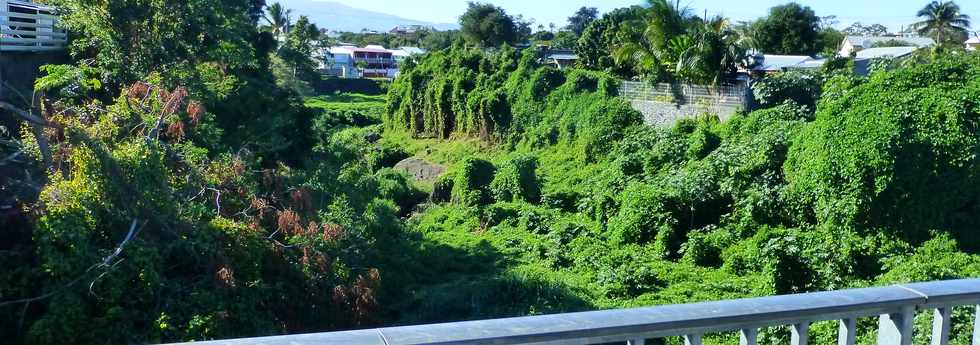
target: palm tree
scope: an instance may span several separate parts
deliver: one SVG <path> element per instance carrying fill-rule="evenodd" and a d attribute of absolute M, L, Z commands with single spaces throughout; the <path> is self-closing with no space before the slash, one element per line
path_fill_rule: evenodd
<path fill-rule="evenodd" d="M 740 43 L 739 35 L 727 19 L 719 16 L 708 20 L 703 20 L 690 31 L 691 43 L 689 47 L 680 53 L 675 71 L 683 78 L 696 83 L 718 85 L 735 72 L 740 64 L 744 64 L 747 58 L 746 50 Z"/>
<path fill-rule="evenodd" d="M 922 21 L 914 24 L 919 34 L 931 37 L 940 45 L 948 43 L 962 43 L 956 41 L 964 38 L 970 25 L 970 20 L 969 16 L 961 13 L 958 5 L 951 1 L 933 1 L 927 5 L 917 13 L 917 17 L 925 17 Z"/>
<path fill-rule="evenodd" d="M 291 10 L 286 8 L 277 2 L 267 6 L 264 18 L 269 25 L 269 28 L 275 37 L 280 39 L 288 32 L 289 28 L 292 25 L 291 20 Z"/>
<path fill-rule="evenodd" d="M 679 0 L 671 3 L 666 0 L 648 0 L 649 9 L 646 18 L 626 26 L 627 30 L 624 34 L 632 37 L 614 51 L 614 58 L 621 63 L 629 62 L 634 64 L 634 69 L 638 72 L 654 76 L 658 79 L 670 78 L 669 72 L 676 63 L 680 52 L 690 46 L 690 39 L 684 37 L 692 17 L 690 9 L 686 6 L 682 7 Z"/>

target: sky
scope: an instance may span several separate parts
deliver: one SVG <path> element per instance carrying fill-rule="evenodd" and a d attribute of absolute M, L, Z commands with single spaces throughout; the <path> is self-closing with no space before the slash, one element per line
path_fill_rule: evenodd
<path fill-rule="evenodd" d="M 916 21 L 915 13 L 928 2 L 923 0 L 800 0 L 796 2 L 812 7 L 818 16 L 837 15 L 841 28 L 855 22 L 884 24 L 895 32 Z M 522 15 L 526 18 L 534 18 L 537 24 L 545 24 L 554 23 L 560 27 L 567 23 L 567 17 L 581 6 L 597 7 L 602 14 L 613 9 L 642 3 L 642 0 L 483 0 L 503 8 L 511 15 Z M 407 18 L 432 22 L 447 23 L 454 23 L 467 7 L 467 0 L 333 0 L 353 7 L 392 14 Z M 787 0 L 680 0 L 701 16 L 706 11 L 711 16 L 718 14 L 737 20 L 751 20 L 765 15 L 770 7 L 788 2 Z M 961 0 L 956 2 L 961 6 L 962 12 L 973 17 L 974 28 L 980 28 L 980 0 Z"/>

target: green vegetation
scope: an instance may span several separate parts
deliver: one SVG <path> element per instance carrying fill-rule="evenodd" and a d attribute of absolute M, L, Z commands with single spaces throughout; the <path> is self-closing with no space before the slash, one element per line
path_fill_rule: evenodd
<path fill-rule="evenodd" d="M 507 44 L 512 45 L 518 42 L 519 38 L 518 28 L 514 18 L 507 14 L 502 8 L 489 4 L 473 2 L 469 2 L 467 10 L 460 18 L 461 32 L 462 36 L 468 44 L 480 47 L 497 47 L 503 44 Z"/>
<path fill-rule="evenodd" d="M 768 17 L 755 21 L 753 29 L 753 40 L 761 51 L 771 54 L 794 55 L 814 55 L 823 49 L 817 45 L 820 20 L 811 8 L 794 3 L 789 3 L 771 8 Z"/>
<path fill-rule="evenodd" d="M 283 73 L 305 69 L 319 38 L 302 18 L 286 33 L 277 33 L 276 23 L 290 22 L 286 11 L 269 7 L 268 27 L 260 28 L 261 2 L 248 0 L 124 1 L 51 0 L 64 9 L 64 24 L 76 33 L 71 64 L 47 66 L 37 83 L 39 119 L 0 132 L 0 268 L 0 338 L 14 344 L 146 343 L 268 335 L 687 302 L 980 276 L 979 212 L 980 55 L 939 51 L 875 71 L 869 78 L 850 75 L 846 60 L 835 60 L 817 74 L 785 73 L 759 82 L 754 89 L 760 108 L 721 122 L 709 113 L 666 128 L 643 126 L 640 115 L 618 96 L 618 73 L 646 73 L 714 83 L 729 70 L 740 43 L 723 20 L 701 20 L 664 1 L 655 9 L 630 8 L 589 23 L 578 42 L 590 69 L 555 69 L 541 64 L 536 53 L 506 46 L 484 49 L 457 45 L 406 63 L 386 95 L 332 93 L 302 98 L 299 74 Z M 639 44 L 649 64 L 633 66 L 595 52 L 630 43 Z M 416 182 L 401 162 L 410 157 L 436 164 L 446 172 L 430 180 Z M 952 344 L 969 344 L 967 313 L 955 312 Z M 837 326 L 818 322 L 810 331 L 815 343 L 833 342 Z M 759 334 L 762 344 L 785 343 L 786 329 L 766 329 Z M 612 32 L 635 29 L 636 18 L 650 33 L 637 43 Z M 859 344 L 873 344 L 874 319 L 861 321 Z M 732 343 L 734 333 L 707 336 L 707 344 Z M 915 320 L 924 335 L 928 319 Z M 494 23 L 501 13 L 479 17 Z"/>
<path fill-rule="evenodd" d="M 555 71 L 505 50 L 488 55 L 456 50 L 430 56 L 395 81 L 389 94 L 384 139 L 454 168 L 435 184 L 430 204 L 406 223 L 427 238 L 478 255 L 489 250 L 499 256 L 495 277 L 525 276 L 559 287 L 565 298 L 547 293 L 515 310 L 519 314 L 587 308 L 609 308 L 869 286 L 906 281 L 968 277 L 980 274 L 980 261 L 972 217 L 978 193 L 967 186 L 973 184 L 977 147 L 972 123 L 980 114 L 970 99 L 977 99 L 980 59 L 976 55 L 946 56 L 940 60 L 859 78 L 837 70 L 840 62 L 815 75 L 783 74 L 756 90 L 764 109 L 739 115 L 725 123 L 708 118 L 682 121 L 672 128 L 643 127 L 628 107 L 616 112 L 615 87 L 605 86 L 605 75 L 575 70 Z M 428 296 L 478 296 L 507 294 L 508 287 L 459 279 L 450 293 L 443 284 L 417 287 Z M 461 142 L 486 141 L 505 150 L 466 153 Z M 836 333 L 834 325 L 817 324 L 811 331 L 814 338 L 832 340 Z M 479 317 L 498 300 L 448 319 Z M 785 341 L 783 331 L 766 330 L 762 343 Z M 734 340 L 727 334 L 708 338 L 709 344 Z M 458 151 L 436 157 L 423 152 L 427 149 Z M 400 315 L 420 315 L 424 310 L 399 308 Z M 465 279 L 487 274 L 484 268 L 471 269 Z M 953 342 L 966 345 L 969 333 L 960 332 Z M 863 332 L 872 333 L 874 324 L 862 323 Z M 495 111 L 485 115 L 487 98 Z M 536 282 L 521 291 L 536 291 Z"/>
<path fill-rule="evenodd" d="M 960 8 L 955 2 L 949 1 L 932 1 L 917 13 L 917 16 L 924 19 L 914 25 L 919 34 L 931 37 L 941 46 L 961 46 L 963 41 L 968 37 L 968 31 L 971 25 L 969 16 L 961 13 Z"/>

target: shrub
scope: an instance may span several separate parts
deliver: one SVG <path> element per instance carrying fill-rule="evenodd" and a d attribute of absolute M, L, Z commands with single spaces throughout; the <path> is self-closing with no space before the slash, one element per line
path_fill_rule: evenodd
<path fill-rule="evenodd" d="M 760 108 L 768 108 L 788 101 L 814 108 L 821 94 L 821 87 L 824 81 L 822 76 L 817 73 L 801 71 L 791 71 L 768 76 L 752 84 L 752 89 L 754 98 Z"/>
<path fill-rule="evenodd" d="M 378 170 L 384 168 L 390 168 L 395 166 L 399 162 L 412 156 L 402 148 L 398 146 L 390 144 L 387 142 L 382 142 L 380 146 L 371 151 L 367 156 L 368 163 L 372 170 Z"/>
<path fill-rule="evenodd" d="M 633 183 L 627 187 L 620 198 L 621 206 L 618 213 L 609 220 L 609 237 L 614 243 L 625 244 L 641 244 L 653 241 L 660 233 L 672 231 L 677 222 L 671 213 L 667 211 L 666 196 L 661 189 L 649 184 L 639 183 Z"/>
<path fill-rule="evenodd" d="M 433 190 L 430 199 L 433 202 L 447 202 L 451 200 L 454 183 L 454 179 L 453 175 L 446 173 L 437 178 L 433 185 Z"/>
<path fill-rule="evenodd" d="M 456 165 L 453 170 L 453 178 L 452 202 L 470 206 L 485 205 L 491 202 L 491 196 L 488 188 L 494 177 L 496 169 L 491 162 L 472 157 L 467 157 Z"/>
<path fill-rule="evenodd" d="M 980 85 L 975 82 L 980 76 L 980 65 L 971 57 L 951 58 L 933 63 L 876 74 L 864 83 L 836 83 L 833 92 L 822 101 L 814 123 L 802 132 L 797 143 L 791 146 L 785 168 L 792 198 L 802 200 L 818 221 L 846 227 L 892 229 L 914 244 L 928 239 L 930 229 L 948 229 L 966 248 L 979 248 L 980 244 L 973 230 L 980 226 L 976 217 L 968 216 L 980 212 L 980 185 L 974 183 L 980 162 L 976 153 L 980 148 L 976 130 L 980 124 L 980 109 L 973 100 L 980 98 Z"/>
<path fill-rule="evenodd" d="M 425 194 L 412 185 L 411 180 L 404 172 L 399 171 L 389 168 L 384 168 L 375 173 L 378 184 L 378 196 L 382 198 L 392 200 L 398 207 L 399 215 L 405 215 L 412 211 L 415 206 L 425 200 Z"/>
<path fill-rule="evenodd" d="M 489 187 L 494 198 L 498 201 L 523 201 L 535 203 L 540 202 L 540 188 L 538 179 L 536 175 L 537 164 L 537 160 L 534 156 L 524 155 L 515 155 L 502 165 L 498 169 Z"/>

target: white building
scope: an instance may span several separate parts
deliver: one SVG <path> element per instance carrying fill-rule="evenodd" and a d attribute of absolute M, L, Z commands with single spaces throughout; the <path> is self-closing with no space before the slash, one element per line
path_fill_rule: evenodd
<path fill-rule="evenodd" d="M 827 59 L 819 59 L 808 56 L 782 55 L 766 54 L 758 54 L 753 56 L 753 63 L 752 72 L 758 74 L 767 74 L 783 72 L 795 69 L 818 69 L 822 67 Z"/>
<path fill-rule="evenodd" d="M 974 51 L 980 49 L 980 32 L 971 32 L 968 39 L 965 43 L 966 49 L 970 51 Z"/>
<path fill-rule="evenodd" d="M 390 50 L 378 45 L 369 45 L 362 48 L 350 45 L 343 45 L 329 48 L 325 55 L 322 67 L 325 74 L 346 78 L 394 78 L 398 73 L 398 64 L 408 57 L 426 53 L 422 49 L 415 47 L 406 47 Z"/>
<path fill-rule="evenodd" d="M 864 49 L 873 48 L 878 44 L 891 41 L 898 41 L 905 42 L 912 46 L 919 48 L 929 47 L 936 43 L 933 39 L 926 37 L 912 37 L 890 36 L 847 36 L 842 43 L 838 55 L 844 57 L 848 57 Z"/>

